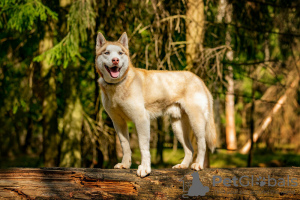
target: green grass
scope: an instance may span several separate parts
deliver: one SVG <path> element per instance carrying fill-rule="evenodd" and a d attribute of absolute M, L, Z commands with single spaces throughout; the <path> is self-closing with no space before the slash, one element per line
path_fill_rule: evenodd
<path fill-rule="evenodd" d="M 283 167 L 300 166 L 300 154 L 292 153 L 288 153 L 281 150 L 281 151 L 272 152 L 268 151 L 264 148 L 261 148 L 254 151 L 253 158 L 252 167 Z M 210 164 L 212 168 L 226 168 L 247 167 L 247 163 L 248 155 L 243 155 L 236 152 L 229 152 L 223 149 L 218 149 L 212 154 L 210 154 Z M 156 149 L 151 149 L 152 168 L 156 169 L 161 168 L 170 168 L 175 165 L 180 163 L 183 159 L 184 155 L 184 150 L 179 148 L 175 153 L 171 148 L 164 148 L 163 155 L 164 159 L 164 163 L 160 164 L 156 163 Z M 24 156 L 20 156 L 13 159 L 1 158 L 0 168 L 17 167 L 43 167 L 42 161 L 37 157 Z M 141 158 L 139 149 L 133 149 L 132 160 L 132 164 L 131 168 L 137 169 Z M 115 163 L 111 164 L 114 165 Z"/>
<path fill-rule="evenodd" d="M 152 167 L 155 168 L 169 168 L 176 164 L 180 164 L 184 157 L 184 153 L 183 149 L 179 149 L 175 152 L 174 153 L 172 149 L 166 149 L 166 147 L 163 151 L 163 153 L 164 163 L 160 164 L 156 162 L 156 149 L 151 149 L 150 151 L 151 155 L 151 159 Z M 135 149 L 133 152 L 132 157 L 132 168 L 137 168 L 140 163 L 141 158 L 139 149 Z"/>
<path fill-rule="evenodd" d="M 284 153 L 280 151 L 273 153 L 267 151 L 263 149 L 259 149 L 254 152 L 253 158 L 252 167 L 283 167 L 300 166 L 300 155 L 295 153 Z M 212 168 L 226 168 L 247 167 L 247 163 L 248 155 L 244 155 L 236 152 L 229 152 L 223 149 L 219 149 L 212 154 L 210 154 L 210 164 Z M 179 149 L 175 152 L 171 149 L 164 149 L 163 155 L 164 157 L 164 164 L 156 164 L 156 149 L 151 149 L 151 153 L 152 167 L 155 168 L 162 168 L 171 167 L 174 165 L 181 163 L 182 159 L 183 159 L 184 155 L 183 149 Z M 138 149 L 133 152 L 132 158 L 133 162 L 132 168 L 136 168 L 140 163 L 140 153 Z"/>

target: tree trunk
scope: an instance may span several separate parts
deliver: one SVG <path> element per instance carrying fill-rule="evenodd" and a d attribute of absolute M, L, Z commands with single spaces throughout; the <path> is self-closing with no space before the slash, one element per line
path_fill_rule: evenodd
<path fill-rule="evenodd" d="M 182 199 L 189 198 L 188 193 L 190 186 L 194 183 L 195 171 L 189 170 L 180 170 L 170 169 L 152 170 L 151 174 L 145 178 L 141 178 L 136 175 L 136 170 L 131 169 L 125 170 L 117 170 L 78 168 L 45 168 L 43 169 L 17 168 L 12 169 L 0 170 L 0 197 L 12 199 Z M 198 196 L 193 198 L 210 199 L 300 199 L 300 189 L 298 180 L 300 179 L 300 168 L 294 167 L 292 168 L 246 168 L 224 169 L 207 169 L 196 172 L 203 186 L 207 186 L 209 190 L 203 197 Z M 232 179 L 237 176 L 236 186 L 231 182 L 227 181 L 228 187 L 224 185 L 226 178 Z M 259 186 L 257 181 L 260 177 L 264 178 L 266 186 Z M 222 178 L 222 183 L 217 183 L 213 187 L 213 179 L 216 183 L 221 179 L 215 176 Z M 201 186 L 198 181 L 197 187 L 201 191 Z M 284 185 L 280 184 L 281 179 L 285 180 Z M 246 185 L 249 180 L 250 185 L 245 187 L 241 185 Z M 274 184 L 277 179 L 275 187 L 269 186 Z M 250 184 L 253 177 L 253 186 Z"/>
<path fill-rule="evenodd" d="M 236 150 L 237 148 L 236 134 L 235 123 L 235 119 L 234 98 L 234 87 L 233 70 L 232 66 L 228 66 L 228 71 L 225 77 L 227 81 L 227 91 L 225 99 L 225 103 L 226 123 L 226 141 L 227 149 L 230 150 Z M 218 10 L 217 21 L 220 23 L 225 16 L 225 19 L 226 23 L 231 23 L 232 19 L 232 5 L 228 5 L 228 2 L 225 0 L 220 0 Z M 231 37 L 230 32 L 227 27 L 225 41 L 226 46 L 230 46 L 231 42 Z M 234 51 L 230 50 L 226 53 L 226 59 L 230 61 L 234 60 L 233 59 L 233 52 Z"/>
<path fill-rule="evenodd" d="M 197 54 L 201 51 L 203 47 L 202 42 L 203 44 L 204 34 L 204 24 L 205 20 L 204 9 L 204 1 L 202 0 L 188 0 L 187 3 L 187 9 L 186 14 L 187 18 L 186 25 L 186 43 L 187 41 L 186 50 L 187 69 L 191 69 L 193 66 L 193 62 L 198 55 Z"/>
<path fill-rule="evenodd" d="M 254 117 L 255 107 L 255 95 L 254 97 L 256 89 L 256 88 L 254 80 L 252 82 L 252 98 L 250 114 L 250 135 L 251 143 L 249 152 L 248 156 L 247 167 L 251 167 L 252 162 L 253 158 L 253 137 L 255 125 Z"/>
<path fill-rule="evenodd" d="M 60 166 L 65 167 L 81 167 L 81 151 L 80 144 L 82 129 L 83 111 L 78 92 L 78 87 L 79 87 L 77 79 L 78 73 L 78 67 L 68 66 L 66 70 L 64 75 L 65 79 L 64 80 L 65 102 L 65 108 L 63 120 L 63 133 L 61 138 L 62 142 L 61 149 L 60 162 Z"/>
<path fill-rule="evenodd" d="M 235 117 L 234 98 L 234 84 L 232 68 L 231 66 L 228 67 L 229 71 L 227 75 L 226 74 L 227 83 L 228 83 L 227 87 L 227 91 L 225 101 L 226 124 L 226 141 L 227 149 L 230 150 L 236 150 L 237 148 L 236 134 L 235 123 Z"/>
<path fill-rule="evenodd" d="M 29 68 L 30 70 L 28 81 L 29 89 L 28 93 L 29 99 L 29 100 L 27 125 L 27 133 L 26 133 L 24 145 L 23 144 L 22 149 L 23 153 L 28 153 L 30 144 L 31 143 L 31 139 L 33 134 L 33 118 L 32 114 L 33 114 L 32 110 L 33 92 L 33 84 L 34 66 L 32 61 Z"/>
<path fill-rule="evenodd" d="M 160 116 L 157 120 L 157 145 L 156 150 L 157 148 L 156 157 L 156 161 L 158 164 L 162 164 L 163 162 L 163 150 L 164 138 L 164 134 L 162 128 L 163 130 L 163 120 Z"/>
<path fill-rule="evenodd" d="M 83 114 L 83 110 L 79 95 L 80 95 L 79 89 L 80 83 L 78 80 L 80 68 L 79 63 L 73 63 L 71 62 L 63 72 L 63 88 L 64 94 L 63 98 L 64 102 L 64 114 L 61 122 L 62 124 L 62 131 L 60 139 L 59 152 L 59 166 L 64 167 L 81 167 L 81 144 L 82 134 Z M 59 4 L 62 9 L 66 9 L 72 4 L 72 0 L 59 0 Z M 62 33 L 65 33 L 70 30 L 64 29 L 66 24 L 62 24 L 61 29 Z"/>
<path fill-rule="evenodd" d="M 56 92 L 56 84 L 55 79 L 56 75 L 55 71 L 55 67 L 48 64 L 47 60 L 45 60 L 40 63 L 41 67 L 41 76 L 43 80 L 43 85 L 42 89 L 43 97 L 43 109 L 42 113 L 43 117 L 42 123 L 43 127 L 43 153 L 44 165 L 47 167 L 51 167 L 56 166 L 56 159 L 58 155 L 57 147 L 58 143 L 57 139 L 58 135 L 57 109 Z M 44 39 L 40 42 L 39 46 L 39 50 L 40 54 L 53 47 L 53 39 L 51 36 L 49 29 L 50 27 L 46 26 Z"/>
<path fill-rule="evenodd" d="M 163 149 L 165 141 L 165 136 L 167 133 L 169 129 L 169 118 L 166 116 L 162 116 L 164 117 L 159 117 L 157 120 L 157 138 L 158 136 L 157 143 L 156 162 L 159 164 L 163 164 L 164 160 L 163 155 Z"/>
<path fill-rule="evenodd" d="M 64 126 L 63 130 L 64 132 L 62 140 L 63 140 L 61 150 L 60 166 L 67 167 L 80 167 L 81 165 L 81 150 L 80 146 L 82 119 L 82 106 L 80 102 L 79 97 L 75 97 L 75 100 L 73 101 L 70 99 L 68 100 L 67 109 L 66 109 L 63 121 L 64 122 Z"/>

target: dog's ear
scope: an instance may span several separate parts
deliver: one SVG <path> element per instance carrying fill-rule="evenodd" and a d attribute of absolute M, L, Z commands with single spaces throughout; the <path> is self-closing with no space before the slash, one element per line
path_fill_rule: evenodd
<path fill-rule="evenodd" d="M 124 32 L 121 36 L 118 41 L 119 42 L 126 48 L 128 49 L 128 38 L 126 32 Z"/>
<path fill-rule="evenodd" d="M 103 37 L 102 33 L 99 32 L 97 36 L 96 43 L 96 48 L 100 48 L 101 47 L 105 44 L 106 40 L 104 36 Z"/>

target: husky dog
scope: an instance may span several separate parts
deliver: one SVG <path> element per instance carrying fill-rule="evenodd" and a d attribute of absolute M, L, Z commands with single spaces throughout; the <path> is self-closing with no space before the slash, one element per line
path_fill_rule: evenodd
<path fill-rule="evenodd" d="M 141 165 L 138 166 L 137 176 L 144 177 L 151 173 L 150 144 L 150 119 L 166 114 L 170 115 L 171 119 L 172 129 L 184 148 L 185 156 L 181 163 L 172 167 L 177 168 L 185 169 L 189 167 L 192 161 L 193 155 L 193 149 L 189 137 L 191 127 L 197 139 L 197 155 L 196 162 L 191 165 L 191 169 L 198 170 L 203 168 L 206 147 L 206 143 L 212 152 L 216 145 L 216 133 L 213 114 L 213 101 L 212 96 L 207 88 L 201 79 L 192 73 L 187 71 L 157 71 L 134 68 L 130 60 L 127 34 L 124 32 L 118 41 L 108 42 L 100 32 L 96 40 L 96 56 L 95 63 L 97 71 L 101 76 L 99 81 L 103 106 L 113 122 L 114 127 L 119 137 L 123 153 L 123 157 L 122 162 L 115 165 L 114 168 L 121 169 L 128 169 L 131 165 L 131 152 L 127 125 L 127 121 L 132 120 L 135 124 L 138 136 L 141 155 Z"/>

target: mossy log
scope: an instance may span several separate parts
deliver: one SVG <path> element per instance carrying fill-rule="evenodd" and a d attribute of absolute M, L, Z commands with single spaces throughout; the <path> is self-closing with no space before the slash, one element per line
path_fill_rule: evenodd
<path fill-rule="evenodd" d="M 194 199 L 292 199 L 300 199 L 300 167 L 293 167 L 291 168 L 244 168 L 222 169 L 205 169 L 198 172 L 202 186 L 207 186 L 210 190 L 203 196 L 189 196 L 189 189 L 192 182 L 195 189 L 193 178 L 196 177 L 193 170 L 183 170 L 168 169 L 152 170 L 151 174 L 145 178 L 141 178 L 136 175 L 136 170 L 132 169 L 125 170 L 107 169 L 67 168 L 13 168 L 0 170 L 0 198 L 19 199 L 183 199 L 187 198 Z M 263 180 L 265 184 L 258 184 Z"/>

